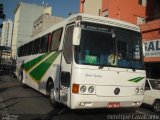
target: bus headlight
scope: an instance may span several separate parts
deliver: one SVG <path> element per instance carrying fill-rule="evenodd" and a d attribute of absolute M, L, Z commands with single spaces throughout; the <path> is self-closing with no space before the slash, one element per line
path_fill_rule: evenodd
<path fill-rule="evenodd" d="M 81 86 L 80 89 L 80 90 L 83 94 L 86 90 L 86 86 Z"/>
<path fill-rule="evenodd" d="M 143 96 L 144 92 L 144 88 L 142 86 L 140 89 L 140 94 L 142 94 Z"/>
<path fill-rule="evenodd" d="M 94 86 L 90 86 L 88 89 L 89 94 L 90 93 L 93 93 L 94 91 Z"/>
<path fill-rule="evenodd" d="M 138 86 L 135 90 L 135 93 L 138 94 L 139 93 L 139 89 Z"/>

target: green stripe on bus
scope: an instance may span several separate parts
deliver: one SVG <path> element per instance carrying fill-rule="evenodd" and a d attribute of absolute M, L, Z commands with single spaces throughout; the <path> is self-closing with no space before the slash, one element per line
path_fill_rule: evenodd
<path fill-rule="evenodd" d="M 140 77 L 138 77 L 134 78 L 127 81 L 133 81 L 138 79 Z"/>
<path fill-rule="evenodd" d="M 40 64 L 34 69 L 30 72 L 30 74 L 34 80 L 35 79 L 38 83 L 40 81 L 43 76 L 52 64 L 55 60 L 59 54 L 60 53 L 55 53 L 53 54 Z"/>
<path fill-rule="evenodd" d="M 139 78 L 133 81 L 134 82 L 138 82 L 142 80 L 143 79 L 145 78 L 143 77 L 139 77 Z"/>
<path fill-rule="evenodd" d="M 28 71 L 35 65 L 42 60 L 47 56 L 49 55 L 49 53 L 45 53 L 47 54 L 44 54 L 28 62 L 24 64 L 23 65 L 22 67 L 27 71 Z"/>
<path fill-rule="evenodd" d="M 127 81 L 137 82 L 142 81 L 140 80 L 144 79 L 144 77 L 138 77 L 134 78 Z"/>

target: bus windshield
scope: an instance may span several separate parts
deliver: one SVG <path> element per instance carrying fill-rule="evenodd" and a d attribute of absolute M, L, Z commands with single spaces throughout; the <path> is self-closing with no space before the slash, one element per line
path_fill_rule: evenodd
<path fill-rule="evenodd" d="M 75 46 L 75 60 L 77 64 L 93 65 L 102 66 L 122 67 L 127 68 L 142 69 L 143 67 L 142 57 L 141 42 L 141 34 L 137 32 L 125 29 L 114 27 L 98 25 L 98 24 L 83 23 L 82 25 L 81 23 L 81 35 L 80 44 L 79 46 Z"/>

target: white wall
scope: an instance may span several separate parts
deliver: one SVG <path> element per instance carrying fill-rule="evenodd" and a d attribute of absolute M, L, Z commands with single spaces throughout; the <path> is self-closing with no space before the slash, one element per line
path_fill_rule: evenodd
<path fill-rule="evenodd" d="M 33 23 L 44 11 L 45 7 L 34 4 L 31 4 L 20 2 L 19 6 L 16 8 L 14 22 L 13 36 L 12 43 L 12 54 L 13 58 L 16 58 L 16 51 L 17 47 L 18 47 L 26 43 L 30 38 L 32 34 Z"/>
<path fill-rule="evenodd" d="M 12 31 L 13 27 L 13 22 L 12 21 L 8 19 L 7 21 L 3 21 L 2 34 L 1 42 L 1 46 L 6 46 L 11 47 Z"/>
<path fill-rule="evenodd" d="M 84 13 L 89 14 L 95 15 L 99 15 L 99 11 L 102 7 L 102 0 L 85 0 L 84 4 L 84 8 L 82 9 L 84 9 Z"/>

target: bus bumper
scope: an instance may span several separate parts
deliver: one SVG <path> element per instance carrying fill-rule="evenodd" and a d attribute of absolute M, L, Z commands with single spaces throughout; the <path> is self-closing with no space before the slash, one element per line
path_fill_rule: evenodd
<path fill-rule="evenodd" d="M 71 99 L 71 109 L 81 109 L 98 108 L 120 108 L 135 107 L 139 107 L 142 103 L 143 99 L 143 95 L 136 95 L 128 97 L 101 97 L 94 95 L 84 95 L 76 94 L 72 94 Z"/>

